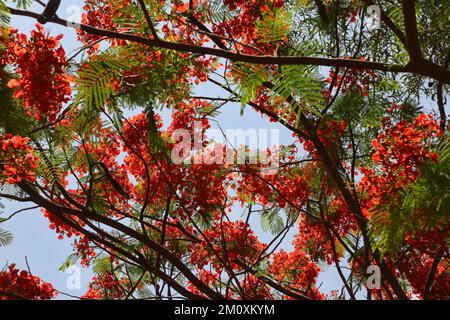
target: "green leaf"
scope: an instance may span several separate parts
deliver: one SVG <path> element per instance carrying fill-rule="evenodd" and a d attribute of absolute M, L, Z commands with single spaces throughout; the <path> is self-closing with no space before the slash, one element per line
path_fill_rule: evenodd
<path fill-rule="evenodd" d="M 79 258 L 79 255 L 76 253 L 69 255 L 66 259 L 61 265 L 58 269 L 59 270 L 64 272 L 71 266 L 76 264 Z"/>
<path fill-rule="evenodd" d="M 0 1 L 0 27 L 5 27 L 9 25 L 10 21 L 10 14 L 9 10 L 4 2 L 5 1 Z"/>
<path fill-rule="evenodd" d="M 233 15 L 228 6 L 223 3 L 223 1 L 211 0 L 213 1 L 206 1 L 195 10 L 201 14 L 205 14 L 206 20 L 212 23 L 218 24 L 233 18 Z"/>
<path fill-rule="evenodd" d="M 25 10 L 29 8 L 32 4 L 32 0 L 15 0 L 12 2 L 17 3 L 17 8 L 23 9 Z"/>
<path fill-rule="evenodd" d="M 12 243 L 13 239 L 13 234 L 10 232 L 1 228 L 0 229 L 0 247 L 4 247 L 9 245 Z"/>
<path fill-rule="evenodd" d="M 233 66 L 233 71 L 234 81 L 238 86 L 238 92 L 243 107 L 246 105 L 257 96 L 258 90 L 268 78 L 268 74 L 267 69 L 263 66 L 246 64 L 244 63 L 235 63 Z M 240 113 L 243 114 L 243 108 Z"/>
<path fill-rule="evenodd" d="M 269 232 L 273 235 L 278 235 L 283 229 L 285 227 L 284 222 L 279 213 L 280 212 L 278 208 L 274 208 L 274 209 L 266 211 L 264 211 L 261 215 L 260 219 L 261 227 L 264 232 Z"/>
<path fill-rule="evenodd" d="M 296 112 L 296 126 L 298 124 L 301 114 L 305 108 L 310 112 L 319 116 L 321 115 L 320 112 L 324 106 L 324 99 L 321 92 L 323 87 L 323 79 L 316 69 L 308 66 L 288 66 L 282 66 L 279 73 L 274 77 L 273 82 L 274 86 L 271 90 L 276 94 L 272 96 L 272 101 L 277 105 L 277 109 L 281 111 L 281 117 L 285 123 L 290 120 L 292 114 Z M 287 101 L 290 101 L 287 108 Z"/>
<path fill-rule="evenodd" d="M 83 62 L 80 66 L 76 80 L 76 95 L 71 109 L 79 108 L 78 127 L 83 128 L 85 124 L 98 120 L 99 113 L 104 110 L 107 105 L 112 109 L 114 105 L 114 100 L 116 93 L 114 89 L 114 81 L 121 81 L 123 72 L 127 70 L 131 70 L 135 65 L 133 61 L 129 59 L 129 54 L 126 47 L 117 49 L 113 48 L 104 52 L 87 62 Z"/>
<path fill-rule="evenodd" d="M 111 266 L 111 261 L 109 256 L 104 255 L 100 255 L 93 259 L 93 264 L 92 269 L 94 273 L 104 274 L 104 273 L 112 271 Z"/>
<path fill-rule="evenodd" d="M 61 167 L 65 164 L 65 159 L 59 161 L 54 158 L 56 157 L 51 157 L 52 159 L 48 157 L 42 157 L 43 161 L 41 161 L 41 167 L 43 171 L 44 176 L 46 180 L 50 185 L 61 184 L 62 184 L 64 173 L 63 175 L 63 171 Z"/>

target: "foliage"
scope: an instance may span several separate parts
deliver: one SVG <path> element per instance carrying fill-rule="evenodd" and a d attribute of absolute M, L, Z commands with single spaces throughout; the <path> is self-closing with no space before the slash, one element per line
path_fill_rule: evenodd
<path fill-rule="evenodd" d="M 277 0 L 171 1 L 86 0 L 81 28 L 76 33 L 81 46 L 69 59 L 61 43 L 62 36 L 49 34 L 40 24 L 28 35 L 10 27 L 10 6 L 28 11 L 31 1 L 0 2 L 0 179 L 2 200 L 30 201 L 38 206 L 59 239 L 72 238 L 74 252 L 58 267 L 62 272 L 75 263 L 92 269 L 94 276 L 83 299 L 203 299 L 355 299 L 365 295 L 374 299 L 446 299 L 449 291 L 448 259 L 450 152 L 445 108 L 448 103 L 449 9 L 439 1 L 414 1 L 418 35 L 409 27 L 414 21 L 405 5 L 382 0 L 377 2 L 385 13 L 379 29 L 369 27 L 366 1 L 305 1 Z M 253 117 L 258 111 L 266 121 L 276 122 L 293 136 L 288 145 L 253 150 L 245 145 L 235 147 L 207 135 L 231 102 L 241 104 L 241 117 Z M 0 274 L 0 298 L 52 299 L 56 293 L 52 286 L 11 265 Z M 343 285 L 330 295 L 317 286 L 319 274 L 330 266 L 336 267 Z M 383 287 L 372 290 L 365 287 L 367 266 L 381 265 Z M 0 246 L 10 245 L 13 234 L 0 227 Z M 240 162 L 239 151 L 258 155 L 256 163 Z M 15 14 L 33 16 L 19 10 Z"/>

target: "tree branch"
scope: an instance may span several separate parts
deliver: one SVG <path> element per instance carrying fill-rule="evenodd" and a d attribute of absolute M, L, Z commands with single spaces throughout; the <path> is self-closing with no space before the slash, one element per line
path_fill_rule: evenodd
<path fill-rule="evenodd" d="M 93 212 L 85 210 L 81 212 L 77 210 L 69 208 L 61 207 L 41 197 L 37 191 L 27 183 L 21 181 L 18 186 L 31 197 L 33 198 L 33 202 L 52 212 L 63 212 L 60 214 L 64 215 L 64 213 L 88 218 L 120 231 L 136 239 L 156 252 L 160 254 L 180 270 L 186 278 L 192 282 L 197 288 L 213 299 L 224 299 L 221 295 L 214 291 L 206 285 L 192 273 L 192 271 L 175 255 L 170 251 L 156 242 L 144 236 L 135 230 L 130 228 L 107 217 L 93 213 Z"/>
<path fill-rule="evenodd" d="M 140 0 L 138 1 L 142 10 L 147 23 L 150 29 L 153 36 L 154 40 L 158 41 L 159 39 L 157 32 L 154 26 L 150 16 L 147 9 L 144 1 L 142 0 Z"/>
<path fill-rule="evenodd" d="M 418 34 L 416 15 L 415 4 L 415 0 L 403 0 L 403 4 L 402 7 L 404 18 L 407 44 L 407 48 L 410 58 L 412 62 L 418 62 L 422 60 L 422 52 L 420 46 Z"/>
<path fill-rule="evenodd" d="M 189 44 L 175 43 L 162 40 L 151 39 L 135 35 L 100 29 L 83 24 L 79 24 L 79 29 L 91 35 L 105 36 L 114 39 L 119 39 L 142 44 L 154 47 L 163 48 L 180 52 L 191 53 L 214 56 L 240 62 L 244 62 L 254 64 L 277 65 L 309 65 L 335 67 L 343 67 L 358 68 L 388 72 L 405 73 L 415 73 L 441 81 L 450 85 L 450 70 L 448 70 L 428 61 L 415 65 L 411 64 L 405 65 L 394 65 L 377 62 L 373 62 L 350 59 L 332 58 L 301 56 L 273 56 L 253 55 L 238 53 L 218 48 L 205 47 Z M 12 14 L 37 18 L 39 15 L 35 13 L 18 9 L 7 7 Z M 72 24 L 61 18 L 55 17 L 49 20 L 49 22 L 73 28 Z"/>

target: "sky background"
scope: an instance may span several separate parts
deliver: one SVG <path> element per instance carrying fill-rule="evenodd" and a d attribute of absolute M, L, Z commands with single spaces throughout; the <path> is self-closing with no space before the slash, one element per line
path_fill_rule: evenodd
<path fill-rule="evenodd" d="M 70 239 L 58 240 L 55 232 L 49 228 L 47 219 L 43 217 L 39 209 L 33 209 L 19 214 L 11 220 L 1 224 L 2 228 L 11 231 L 14 235 L 13 243 L 5 247 L 0 247 L 0 269 L 8 263 L 15 263 L 20 269 L 26 269 L 25 257 L 27 257 L 32 273 L 53 284 L 57 290 L 76 296 L 80 296 L 85 293 L 88 284 L 92 276 L 91 269 L 81 268 L 81 286 L 79 290 L 67 288 L 66 283 L 69 275 L 57 269 L 65 261 L 66 257 L 73 252 Z M 278 124 L 272 123 L 247 107 L 242 117 L 240 113 L 241 105 L 230 103 L 221 109 L 222 113 L 217 119 L 222 129 L 278 129 L 280 133 L 280 143 L 287 145 L 293 142 L 291 133 Z M 79 47 L 74 30 L 49 23 L 44 26 L 53 36 L 61 33 L 65 36 L 61 41 L 68 56 Z M 323 293 L 329 293 L 331 289 L 337 289 L 341 287 L 341 283 L 333 265 L 321 274 L 318 282 Z M 81 13 L 83 0 L 63 0 L 58 15 L 63 19 Z M 33 29 L 36 21 L 30 18 L 13 16 L 11 22 L 12 26 L 27 34 Z M 0 202 L 5 206 L 0 217 L 6 217 L 15 211 L 34 205 L 32 204 L 20 204 L 0 198 Z M 198 95 L 214 97 L 227 95 L 222 91 L 209 85 L 203 85 L 195 89 Z M 262 241 L 267 241 L 271 236 L 261 231 L 259 220 L 253 219 L 252 224 Z M 162 116 L 166 124 L 170 117 L 170 112 L 163 112 Z M 41 12 L 43 8 L 38 5 L 33 5 L 32 11 Z M 238 207 L 234 218 L 239 218 L 242 212 Z M 431 108 L 431 101 L 425 101 L 425 108 Z M 288 240 L 284 248 L 289 249 L 290 245 Z M 68 298 L 63 295 L 59 295 L 59 299 Z M 289 234 L 291 238 L 296 228 Z"/>

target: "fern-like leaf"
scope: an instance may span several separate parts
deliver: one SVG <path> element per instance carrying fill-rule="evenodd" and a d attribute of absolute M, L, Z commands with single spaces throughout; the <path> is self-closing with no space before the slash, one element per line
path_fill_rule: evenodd
<path fill-rule="evenodd" d="M 11 244 L 13 240 L 13 236 L 11 232 L 8 231 L 1 228 L 0 229 L 0 247 L 4 247 L 9 245 Z"/>

